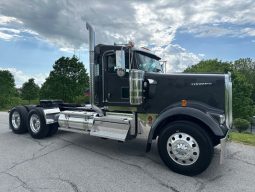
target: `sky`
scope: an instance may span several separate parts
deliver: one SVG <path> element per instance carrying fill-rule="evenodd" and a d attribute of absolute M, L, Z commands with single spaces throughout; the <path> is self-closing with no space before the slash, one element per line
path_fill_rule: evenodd
<path fill-rule="evenodd" d="M 139 47 L 144 46 L 149 48 L 167 62 L 167 72 L 181 72 L 187 67 L 195 64 L 202 60 L 217 58 L 224 61 L 232 61 L 246 57 L 255 58 L 255 0 L 210 0 L 204 1 L 196 0 L 92 0 L 0 0 L 0 70 L 10 70 L 15 77 L 16 87 L 21 87 L 23 83 L 32 77 L 40 86 L 49 74 L 55 61 L 62 56 L 69 57 L 75 54 L 84 64 L 88 71 L 88 33 L 86 29 L 86 21 L 90 22 L 96 30 L 96 43 L 112 44 L 117 43 L 126 43 L 131 40 L 135 42 L 135 46 Z"/>

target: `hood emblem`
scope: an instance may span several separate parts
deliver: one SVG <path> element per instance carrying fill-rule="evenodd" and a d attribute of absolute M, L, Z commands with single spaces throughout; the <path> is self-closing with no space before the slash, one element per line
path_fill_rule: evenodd
<path fill-rule="evenodd" d="M 214 83 L 208 82 L 195 82 L 197 83 L 192 83 L 189 85 L 194 86 L 210 86 Z"/>

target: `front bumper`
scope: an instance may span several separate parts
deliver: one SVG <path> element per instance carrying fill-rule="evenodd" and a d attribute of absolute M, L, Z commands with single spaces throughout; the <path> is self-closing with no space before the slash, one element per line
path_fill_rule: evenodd
<path fill-rule="evenodd" d="M 220 140 L 220 164 L 223 164 L 224 162 L 224 160 L 227 155 L 227 142 L 229 139 L 229 131 L 228 131 L 225 137 L 221 139 Z"/>

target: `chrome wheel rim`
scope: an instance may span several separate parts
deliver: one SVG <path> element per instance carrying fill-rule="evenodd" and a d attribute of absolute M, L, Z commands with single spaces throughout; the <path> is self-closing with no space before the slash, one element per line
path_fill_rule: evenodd
<path fill-rule="evenodd" d="M 38 115 L 37 114 L 33 114 L 32 116 L 31 114 L 30 121 L 30 127 L 32 131 L 32 132 L 37 133 L 39 132 L 41 125 L 40 119 Z"/>
<path fill-rule="evenodd" d="M 20 126 L 20 114 L 16 111 L 14 111 L 12 115 L 12 124 L 14 129 L 18 129 Z"/>
<path fill-rule="evenodd" d="M 180 132 L 178 133 L 176 133 L 170 136 L 167 142 L 167 150 L 170 157 L 173 161 L 180 165 L 186 166 L 187 165 L 191 165 L 195 163 L 198 159 L 199 155 L 200 152 L 198 143 L 197 142 L 193 137 L 188 134 Z"/>

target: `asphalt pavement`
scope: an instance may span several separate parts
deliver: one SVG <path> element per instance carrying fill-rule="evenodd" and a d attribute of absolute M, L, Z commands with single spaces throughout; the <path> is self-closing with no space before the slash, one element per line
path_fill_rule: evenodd
<path fill-rule="evenodd" d="M 203 173 L 194 177 L 190 177 L 177 174 L 168 169 L 159 158 L 155 142 L 150 153 L 145 153 L 146 139 L 146 135 L 125 143 L 102 139 L 79 134 L 60 131 L 53 137 L 40 140 L 32 139 L 29 134 L 17 135 L 12 133 L 8 125 L 8 113 L 4 112 L 0 112 L 0 192 L 5 192 L 9 191 L 18 192 L 32 192 L 36 191 L 59 192 L 100 192 L 104 191 L 111 192 L 119 192 L 124 191 L 141 192 L 145 191 L 152 192 L 158 192 L 171 191 L 175 192 L 226 191 L 230 191 L 255 192 L 255 147 L 232 143 L 228 143 L 228 155 L 223 165 L 219 165 L 219 150 L 217 147 L 210 167 Z"/>

